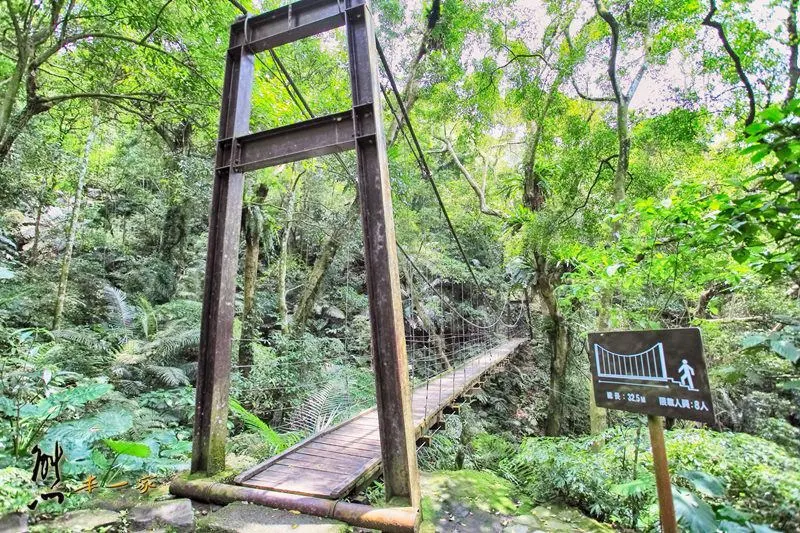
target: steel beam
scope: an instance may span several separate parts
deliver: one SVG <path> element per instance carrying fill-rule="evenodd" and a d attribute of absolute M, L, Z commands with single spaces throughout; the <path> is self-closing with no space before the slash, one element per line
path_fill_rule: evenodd
<path fill-rule="evenodd" d="M 365 125 L 364 121 L 356 121 L 356 154 L 366 270 L 366 282 L 369 301 L 372 351 L 376 384 L 376 395 L 384 479 L 387 500 L 396 504 L 419 508 L 420 500 L 414 427 L 412 417 L 404 327 L 386 144 L 383 128 L 377 65 L 377 52 L 372 17 L 368 6 L 348 8 L 345 13 L 350 70 L 352 98 L 355 109 L 371 109 L 363 114 L 373 123 L 368 130 L 359 128 Z"/>
<path fill-rule="evenodd" d="M 371 106 L 363 107 L 317 118 L 270 130 L 234 138 L 229 138 L 219 141 L 217 156 L 217 169 L 233 166 L 236 172 L 246 172 L 266 167 L 349 150 L 355 148 L 356 131 L 361 131 L 371 135 L 375 134 L 375 123 L 370 118 Z"/>
<path fill-rule="evenodd" d="M 244 174 L 228 166 L 215 171 L 209 227 L 209 236 L 205 279 L 196 393 L 196 407 L 191 471 L 213 473 L 224 469 L 231 353 L 239 237 L 244 185 Z M 219 128 L 219 138 L 229 138 L 248 133 L 254 70 L 253 56 L 240 49 L 229 51 L 227 56 Z"/>
<path fill-rule="evenodd" d="M 246 46 L 252 53 L 256 53 L 343 26 L 344 18 L 341 9 L 363 5 L 366 0 L 301 0 L 269 12 L 237 22 L 233 25 L 230 43 L 231 48 Z"/>

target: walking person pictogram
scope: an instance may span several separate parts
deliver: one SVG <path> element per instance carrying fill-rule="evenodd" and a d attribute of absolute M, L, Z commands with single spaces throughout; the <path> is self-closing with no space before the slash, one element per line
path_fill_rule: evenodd
<path fill-rule="evenodd" d="M 692 366 L 689 365 L 687 360 L 683 358 L 682 365 L 678 368 L 678 372 L 680 375 L 680 385 L 691 390 L 695 390 L 692 376 L 694 376 L 695 372 Z"/>

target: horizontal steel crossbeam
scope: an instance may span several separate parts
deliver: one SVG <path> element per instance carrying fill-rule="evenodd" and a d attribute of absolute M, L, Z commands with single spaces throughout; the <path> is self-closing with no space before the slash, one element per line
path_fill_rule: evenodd
<path fill-rule="evenodd" d="M 374 120 L 370 120 L 373 106 L 360 106 L 354 109 L 240 137 L 223 139 L 219 142 L 217 166 L 218 170 L 232 166 L 235 172 L 245 172 L 276 165 L 349 150 L 355 148 L 355 142 L 358 138 L 375 136 Z"/>
<path fill-rule="evenodd" d="M 229 48 L 244 46 L 252 53 L 257 53 L 343 26 L 344 22 L 343 12 L 347 9 L 365 5 L 365 0 L 302 0 L 260 15 L 240 20 L 233 24 Z"/>

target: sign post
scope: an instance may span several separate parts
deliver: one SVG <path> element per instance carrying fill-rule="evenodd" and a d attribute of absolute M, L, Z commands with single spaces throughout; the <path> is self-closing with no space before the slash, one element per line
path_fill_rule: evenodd
<path fill-rule="evenodd" d="M 656 480 L 656 485 L 659 504 L 660 519 L 663 533 L 677 533 L 678 529 L 671 490 L 671 486 L 661 417 L 654 415 L 648 415 L 648 423 Z"/>
<path fill-rule="evenodd" d="M 711 395 L 703 353 L 701 336 L 698 327 L 665 330 L 602 332 L 588 334 L 590 362 L 596 405 L 603 407 L 647 414 L 659 502 L 662 530 L 666 533 L 678 532 L 671 490 L 662 421 L 663 416 L 711 423 L 715 421 Z"/>

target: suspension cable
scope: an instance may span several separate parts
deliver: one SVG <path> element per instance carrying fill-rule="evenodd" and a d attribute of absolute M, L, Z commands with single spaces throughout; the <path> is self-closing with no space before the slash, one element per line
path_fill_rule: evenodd
<path fill-rule="evenodd" d="M 429 182 L 452 235 L 455 241 L 461 255 L 477 287 L 480 287 L 480 285 L 455 230 L 435 182 L 426 159 L 415 132 L 406 108 L 399 91 L 394 77 L 379 41 L 376 36 L 376 45 L 379 56 L 402 115 L 404 122 L 399 123 L 399 128 L 406 126 L 413 141 L 415 147 L 419 156 L 419 160 L 424 178 Z"/>
<path fill-rule="evenodd" d="M 435 182 L 422 150 L 399 91 L 396 82 L 382 48 L 376 36 L 376 47 L 400 111 L 404 120 L 397 123 L 400 128 L 407 127 L 413 144 L 409 141 L 408 136 L 404 135 L 425 179 L 431 184 L 432 189 L 462 258 L 476 286 L 481 287 L 479 283 L 450 218 Z M 288 83 L 288 87 L 284 82 L 284 86 L 295 104 L 311 118 L 316 116 L 286 68 L 273 49 L 269 50 L 272 59 Z M 339 154 L 334 154 L 336 158 L 347 174 L 351 176 L 351 172 Z M 236 7 L 247 17 L 249 14 L 242 4 L 236 1 L 230 0 L 232 4 Z M 258 55 L 254 54 L 261 64 L 266 67 L 263 61 Z M 397 116 L 390 103 L 393 115 Z"/>

